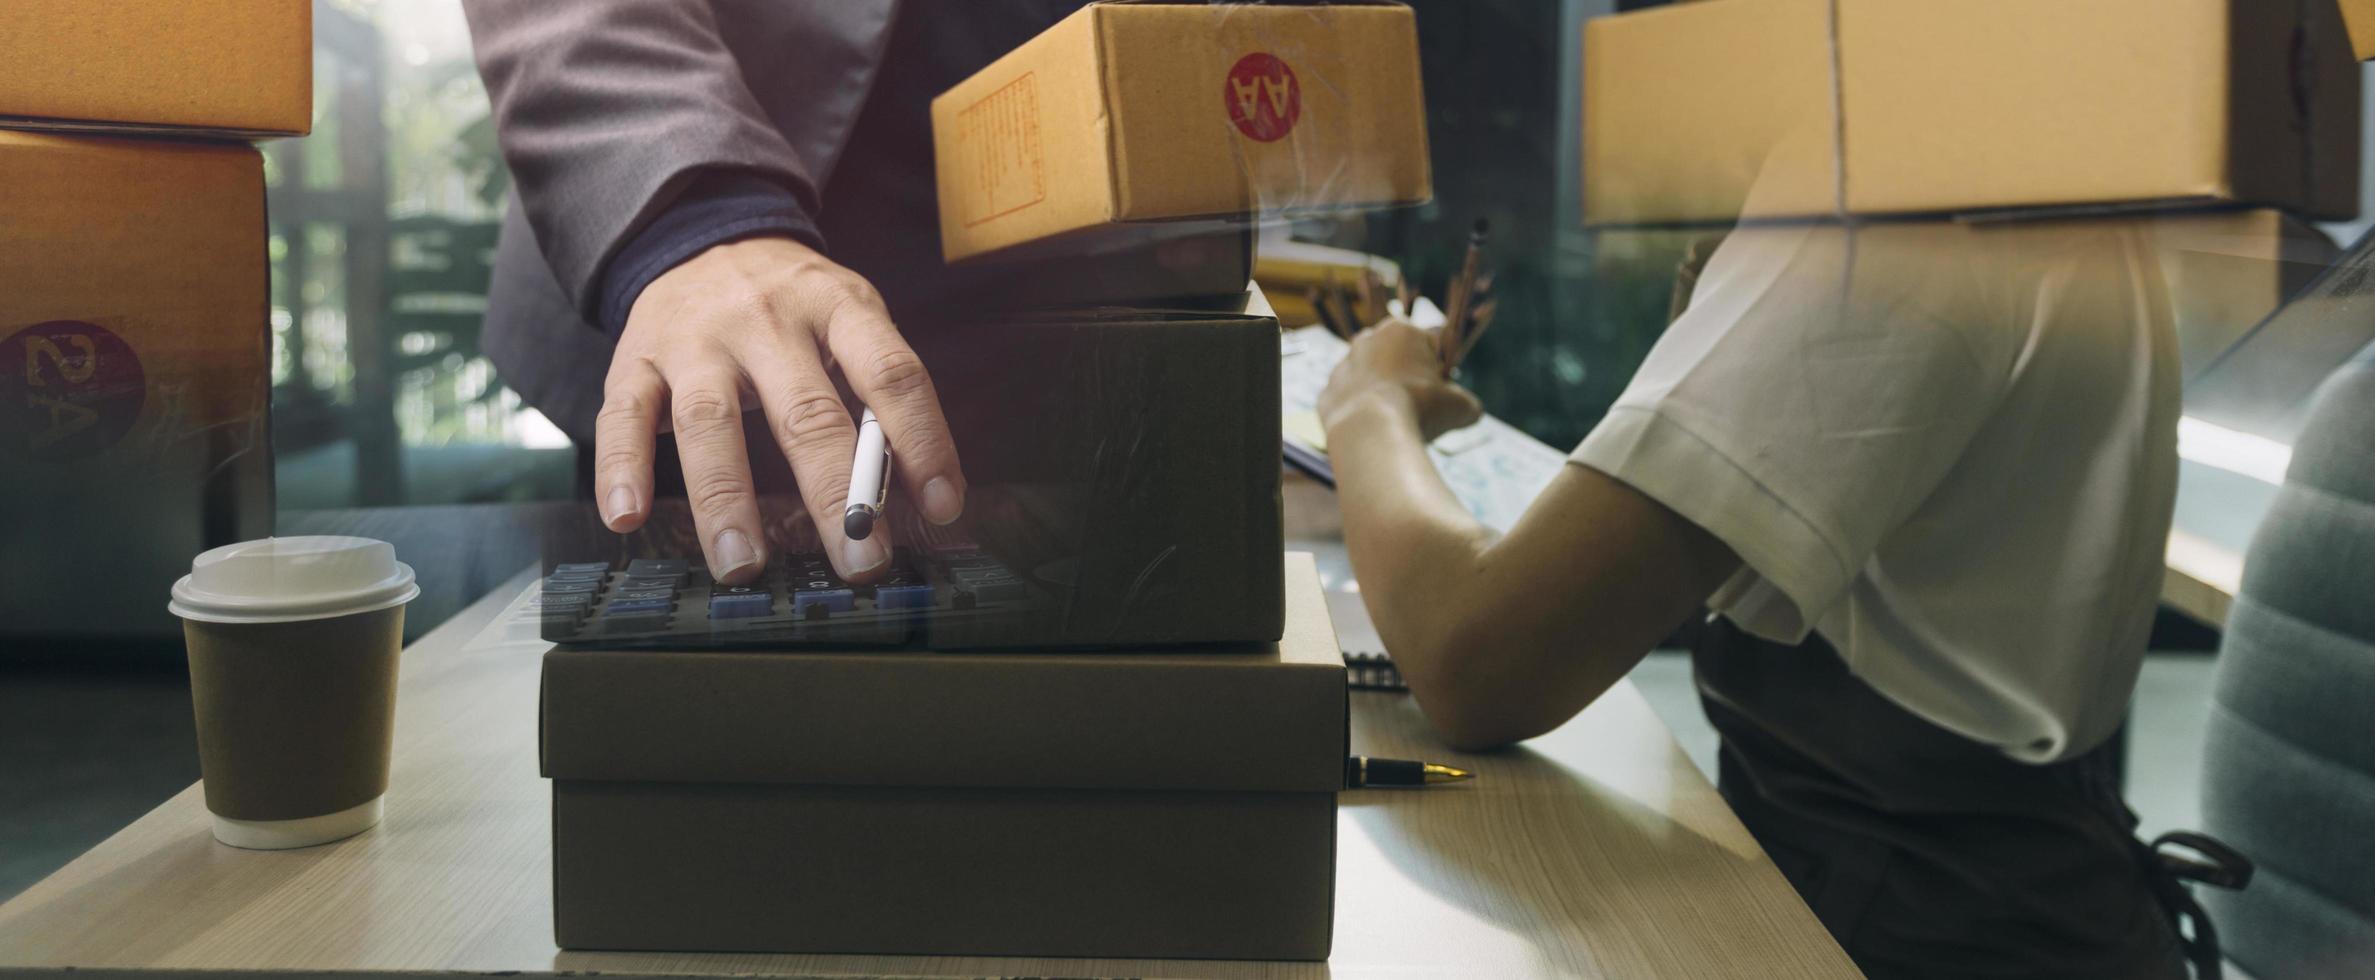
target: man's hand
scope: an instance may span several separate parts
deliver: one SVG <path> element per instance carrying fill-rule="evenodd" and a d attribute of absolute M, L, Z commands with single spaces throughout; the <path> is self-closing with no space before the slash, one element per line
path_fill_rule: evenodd
<path fill-rule="evenodd" d="M 1337 366 L 1319 400 L 1318 408 L 1322 424 L 1332 429 L 1342 415 L 1363 410 L 1382 410 L 1403 417 L 1416 427 L 1423 441 L 1430 442 L 1441 434 L 1473 424 L 1481 417 L 1481 405 L 1472 394 L 1444 379 L 1435 336 L 1398 319 L 1389 319 L 1354 336 L 1348 356 Z"/>
<path fill-rule="evenodd" d="M 924 367 L 893 325 L 878 293 L 861 277 L 792 239 L 763 236 L 714 246 L 650 282 L 633 305 L 613 358 L 597 423 L 594 489 L 606 526 L 621 533 L 638 528 L 652 511 L 654 433 L 674 429 L 690 502 L 708 565 L 719 582 L 744 583 L 757 577 L 767 560 L 741 417 L 755 399 L 796 476 L 801 496 L 835 569 L 853 581 L 870 580 L 889 563 L 887 535 L 849 541 L 841 528 L 855 439 L 853 421 L 827 372 L 837 364 L 853 390 L 879 416 L 909 497 L 927 519 L 943 525 L 959 518 L 967 487 L 934 389 Z"/>

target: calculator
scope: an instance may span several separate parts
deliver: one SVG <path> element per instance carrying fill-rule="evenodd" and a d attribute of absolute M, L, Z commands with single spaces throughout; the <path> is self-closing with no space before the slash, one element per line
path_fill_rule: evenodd
<path fill-rule="evenodd" d="M 758 581 L 737 585 L 717 584 L 699 558 L 646 558 L 556 563 L 527 604 L 540 623 L 543 638 L 556 643 L 703 648 L 727 646 L 993 646 L 1027 639 L 1054 607 L 1052 594 L 983 549 L 961 540 L 894 548 L 889 572 L 874 584 L 851 584 L 837 575 L 822 552 L 778 553 Z"/>

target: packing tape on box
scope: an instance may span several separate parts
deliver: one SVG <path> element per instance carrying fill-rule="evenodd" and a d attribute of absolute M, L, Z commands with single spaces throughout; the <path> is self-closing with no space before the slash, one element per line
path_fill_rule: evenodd
<path fill-rule="evenodd" d="M 1226 3 L 1210 6 L 1214 36 L 1223 36 L 1233 19 L 1253 23 L 1251 52 L 1232 58 L 1230 47 L 1219 47 L 1219 68 L 1234 98 L 1227 121 L 1240 135 L 1261 145 L 1288 139 L 1299 128 L 1302 132 L 1287 144 L 1299 150 L 1315 125 L 1329 131 L 1320 141 L 1342 147 L 1352 144 L 1348 125 L 1340 116 L 1303 113 L 1304 74 L 1322 88 L 1333 88 L 1327 75 L 1311 71 L 1312 59 L 1303 57 L 1305 44 L 1285 31 L 1263 28 L 1264 18 L 1240 18 L 1240 9 L 1254 9 L 1249 5 Z M 1262 176 L 1245 143 L 1224 131 L 1220 135 L 1258 213 L 1280 213 L 1312 209 L 1332 200 L 1347 182 L 1348 153 L 1318 154 L 1328 169 L 1316 179 L 1310 170 L 1315 154 L 1294 153 L 1296 183 L 1283 193 Z M 1292 65 L 1304 64 L 1304 73 L 1299 75 Z M 1318 22 L 1322 17 L 1315 11 L 1306 15 Z"/>
<path fill-rule="evenodd" d="M 1833 180 L 1833 213 L 1835 218 L 1844 224 L 1849 220 L 1847 162 L 1847 146 L 1845 138 L 1845 94 L 1839 0 L 1826 0 L 1826 36 L 1829 77 L 1831 148 L 1830 154 Z M 1851 257 L 1853 238 L 1850 242 Z"/>
<path fill-rule="evenodd" d="M 1235 100 L 1227 120 L 1247 139 L 1262 143 L 1288 139 L 1290 147 L 1304 148 L 1314 126 L 1328 129 L 1338 148 L 1351 146 L 1351 133 L 1342 116 L 1310 116 L 1301 111 L 1304 83 L 1288 62 L 1272 52 L 1299 52 L 1300 41 L 1281 32 L 1255 28 L 1259 42 L 1249 54 L 1230 60 L 1228 47 L 1221 47 L 1222 73 Z M 1294 171 L 1299 179 L 1285 194 L 1262 178 L 1244 140 L 1227 140 L 1228 147 L 1256 211 L 1269 215 L 1314 208 L 1317 202 L 1330 202 L 1347 183 L 1349 153 L 1321 154 L 1329 168 L 1315 180 L 1309 168 L 1314 154 L 1294 153 Z M 1220 36 L 1240 10 L 1240 5 L 1213 5 L 1214 36 Z M 1297 57 L 1314 84 L 1329 85 L 1326 74 L 1311 74 L 1311 61 Z"/>

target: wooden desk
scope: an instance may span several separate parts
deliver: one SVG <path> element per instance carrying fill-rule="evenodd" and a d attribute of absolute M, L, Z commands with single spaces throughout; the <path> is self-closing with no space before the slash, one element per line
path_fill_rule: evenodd
<path fill-rule="evenodd" d="M 577 953 L 552 946 L 548 786 L 536 773 L 536 699 L 541 643 L 481 634 L 525 582 L 527 573 L 408 648 L 402 667 L 395 766 L 384 825 L 347 841 L 290 852 L 243 852 L 213 842 L 198 787 L 191 787 L 0 908 L 0 973 L 105 970 L 152 974 L 289 972 L 358 974 L 603 972 L 657 975 L 1141 975 L 1285 978 L 1417 976 L 1854 977 L 1853 967 L 1629 684 L 1526 750 L 1464 757 L 1440 748 L 1406 696 L 1356 693 L 1352 745 L 1370 754 L 1455 760 L 1482 772 L 1475 783 L 1420 791 L 1353 791 L 1342 796 L 1336 957 L 1327 963 Z"/>

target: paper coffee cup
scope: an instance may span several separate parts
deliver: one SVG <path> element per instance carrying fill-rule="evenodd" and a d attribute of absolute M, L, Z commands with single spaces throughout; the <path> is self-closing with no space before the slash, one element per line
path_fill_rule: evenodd
<path fill-rule="evenodd" d="M 363 537 L 317 536 L 271 538 L 218 547 L 196 557 L 190 574 L 175 583 L 169 608 L 184 620 L 205 798 L 217 840 L 236 847 L 263 849 L 302 847 L 352 836 L 378 823 L 387 786 L 404 605 L 419 594 L 412 569 L 395 559 L 392 545 Z"/>

